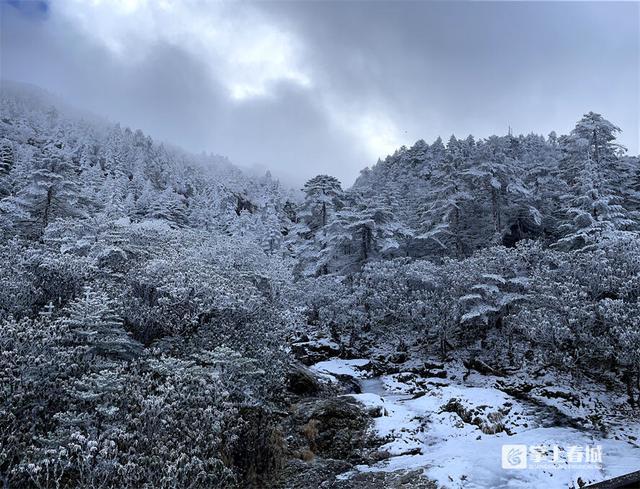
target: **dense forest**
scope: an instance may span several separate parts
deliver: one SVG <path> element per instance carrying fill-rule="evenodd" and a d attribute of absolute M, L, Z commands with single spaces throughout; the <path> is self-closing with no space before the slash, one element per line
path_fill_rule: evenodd
<path fill-rule="evenodd" d="M 318 378 L 307 366 L 330 358 L 371 359 L 382 372 L 403 372 L 402 365 L 459 362 L 486 375 L 545 370 L 569 376 L 580 398 L 580 385 L 600 385 L 621 396 L 616 415 L 637 416 L 640 400 L 640 160 L 615 142 L 620 129 L 600 114 L 587 112 L 568 135 L 508 135 L 415 142 L 364 170 L 350 189 L 328 174 L 315 176 L 299 190 L 287 189 L 269 174 L 261 178 L 248 176 L 223 157 L 207 154 L 193 155 L 143 134 L 74 110 L 37 89 L 3 82 L 0 118 L 0 476 L 5 488 L 106 488 L 321 487 L 295 478 L 319 460 L 341 460 L 351 465 L 330 466 L 334 475 L 362 462 L 375 440 L 358 440 L 357 457 L 351 449 L 356 437 L 323 436 L 323 419 L 311 398 L 327 403 L 346 386 Z M 363 411 L 361 429 L 366 434 L 375 414 Z"/>

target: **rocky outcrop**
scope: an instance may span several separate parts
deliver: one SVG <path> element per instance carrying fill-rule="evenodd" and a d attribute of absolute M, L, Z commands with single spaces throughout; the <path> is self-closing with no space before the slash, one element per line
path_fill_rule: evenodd
<path fill-rule="evenodd" d="M 354 464 L 365 462 L 365 455 L 374 441 L 369 429 L 372 418 L 362 404 L 350 397 L 339 394 L 360 391 L 360 386 L 356 379 L 346 374 L 332 374 L 334 381 L 327 383 L 318 378 L 316 373 L 301 365 L 293 366 L 287 378 L 288 391 L 292 392 L 290 414 L 283 420 L 286 436 L 287 462 L 281 475 L 280 485 L 272 486 L 293 489 L 335 487 L 351 487 L 343 485 L 335 485 L 337 475 L 353 470 Z"/>
<path fill-rule="evenodd" d="M 340 387 L 339 389 L 342 394 L 357 394 L 361 393 L 361 389 L 360 385 L 357 380 L 352 377 L 348 375 L 336 374 L 332 374 L 340 383 Z"/>
<path fill-rule="evenodd" d="M 338 481 L 331 487 L 337 489 L 437 489 L 438 485 L 424 476 L 422 470 L 416 470 L 412 471 L 382 472 L 368 472 L 358 473 L 347 480 Z"/>
<path fill-rule="evenodd" d="M 309 489 L 313 488 L 324 489 L 437 489 L 437 484 L 423 476 L 423 470 L 387 472 L 358 472 L 350 473 L 348 477 L 335 478 L 336 476 L 350 471 L 352 467 L 344 461 L 319 459 L 311 463 L 305 463 L 301 461 L 292 461 L 287 468 L 287 475 L 286 482 L 282 485 L 282 489 Z"/>
<path fill-rule="evenodd" d="M 484 434 L 495 434 L 505 431 L 505 427 L 503 423 L 504 416 L 508 413 L 510 406 L 505 406 L 504 409 L 506 412 L 500 410 L 494 411 L 489 411 L 487 406 L 465 407 L 459 399 L 453 398 L 440 408 L 442 412 L 449 412 L 456 413 L 464 423 L 472 424 L 478 426 Z"/>
<path fill-rule="evenodd" d="M 315 396 L 321 391 L 321 387 L 315 375 L 307 368 L 301 365 L 295 365 L 287 375 L 287 381 L 286 383 L 288 391 L 294 394 L 304 396 Z"/>
<path fill-rule="evenodd" d="M 472 359 L 462 361 L 464 365 L 469 371 L 474 370 L 484 375 L 489 375 L 503 377 L 506 375 L 502 369 L 489 365 L 485 362 L 481 360 L 474 358 L 470 358 Z"/>
<path fill-rule="evenodd" d="M 354 467 L 348 462 L 341 460 L 315 458 L 307 461 L 293 459 L 289 461 L 284 473 L 283 481 L 280 487 L 285 489 L 335 488 L 336 475 L 347 472 Z"/>
<path fill-rule="evenodd" d="M 340 346 L 332 341 L 324 339 L 321 340 L 296 342 L 291 345 L 292 351 L 298 360 L 307 366 L 338 356 L 340 353 Z"/>
<path fill-rule="evenodd" d="M 243 487 L 270 487 L 279 477 L 285 461 L 285 445 L 282 430 L 273 414 L 264 408 L 256 406 L 248 406 L 240 409 L 239 415 L 244 421 L 243 428 L 236 440 L 229 448 L 225 455 L 228 465 L 233 466 L 234 472 L 238 475 Z"/>
<path fill-rule="evenodd" d="M 349 397 L 339 397 L 305 402 L 298 405 L 295 416 L 299 421 L 301 433 L 306 440 L 310 451 L 325 458 L 330 458 L 354 461 L 361 457 L 360 453 L 367 440 L 367 428 L 370 422 L 370 418 L 361 404 Z"/>
<path fill-rule="evenodd" d="M 581 402 L 579 396 L 574 393 L 561 390 L 557 390 L 545 388 L 536 390 L 537 395 L 550 399 L 561 399 L 570 403 L 576 407 L 581 407 Z"/>

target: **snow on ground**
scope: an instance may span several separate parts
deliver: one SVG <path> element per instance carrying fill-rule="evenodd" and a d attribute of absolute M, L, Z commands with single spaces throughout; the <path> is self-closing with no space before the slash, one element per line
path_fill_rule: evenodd
<path fill-rule="evenodd" d="M 375 433 L 385 441 L 380 450 L 388 452 L 389 458 L 371 465 L 357 466 L 359 471 L 387 471 L 424 469 L 425 475 L 447 488 L 492 489 L 508 489 L 542 487 L 550 489 L 567 489 L 576 485 L 579 477 L 585 482 L 598 481 L 640 469 L 640 446 L 632 439 L 640 430 L 640 423 L 627 421 L 618 431 L 632 436 L 621 437 L 613 431 L 609 437 L 596 430 L 566 425 L 560 416 L 574 413 L 557 399 L 544 399 L 553 406 L 539 406 L 527 401 L 521 401 L 490 385 L 491 378 L 473 374 L 463 384 L 462 375 L 448 376 L 456 379 L 424 379 L 411 374 L 398 374 L 376 378 L 367 378 L 362 368 L 369 364 L 368 360 L 335 360 L 317 363 L 312 369 L 321 373 L 350 375 L 359 379 L 363 394 L 350 394 L 368 407 L 379 407 L 383 416 L 375 418 Z M 544 448 L 543 467 L 523 469 L 503 469 L 502 464 L 502 444 L 524 445 Z M 573 447 L 595 447 L 599 445 L 602 451 L 602 464 L 568 463 L 569 450 Z M 558 446 L 558 461 L 552 462 L 553 446 Z M 585 406 L 575 409 L 584 415 Z M 554 391 L 565 392 L 560 388 L 554 387 Z"/>
<path fill-rule="evenodd" d="M 321 374 L 330 375 L 347 375 L 358 379 L 363 378 L 366 374 L 362 368 L 368 365 L 371 361 L 364 359 L 355 359 L 351 360 L 339 359 L 338 358 L 320 362 L 310 367 L 312 370 Z"/>
<path fill-rule="evenodd" d="M 494 435 L 478 435 L 470 433 L 461 436 L 443 437 L 430 440 L 424 445 L 422 454 L 394 457 L 371 466 L 361 466 L 357 469 L 364 471 L 374 470 L 391 471 L 424 467 L 427 476 L 447 488 L 491 489 L 512 488 L 530 488 L 567 489 L 580 477 L 585 481 L 598 481 L 640 469 L 640 451 L 623 442 L 612 440 L 602 440 L 571 428 L 536 428 L 511 436 L 501 433 Z M 501 463 L 502 444 L 522 444 L 536 446 L 540 445 L 565 447 L 574 446 L 590 446 L 598 444 L 602 446 L 604 468 L 572 468 L 563 460 L 546 469 L 503 469 Z"/>

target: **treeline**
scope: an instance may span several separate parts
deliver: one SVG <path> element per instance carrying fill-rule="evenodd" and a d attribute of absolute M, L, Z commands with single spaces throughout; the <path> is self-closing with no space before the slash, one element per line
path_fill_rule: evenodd
<path fill-rule="evenodd" d="M 250 179 L 223 157 L 212 155 L 192 155 L 153 140 L 142 132 L 69 113 L 51 105 L 45 95 L 3 83 L 0 134 L 0 229 L 4 237 L 17 236 L 33 240 L 47 241 L 50 234 L 73 234 L 72 228 L 80 221 L 88 228 L 114 222 L 159 220 L 172 228 L 196 228 L 219 233 L 232 234 L 251 228 L 260 235 L 270 236 L 269 225 L 280 231 L 278 216 L 290 194 L 268 175 L 260 179 Z M 244 213 L 253 216 L 240 224 L 236 218 Z M 265 237 L 263 247 L 273 246 Z"/>
<path fill-rule="evenodd" d="M 405 256 L 435 259 L 443 257 L 464 258 L 483 248 L 496 245 L 512 247 L 524 238 L 537 240 L 554 249 L 566 251 L 592 249 L 611 241 L 635 237 L 640 223 L 640 166 L 638 157 L 632 157 L 614 140 L 620 129 L 598 114 L 590 113 L 584 116 L 569 135 L 558 137 L 552 132 L 547 139 L 537 135 L 492 137 L 476 142 L 472 135 L 462 140 L 451 137 L 446 146 L 438 138 L 431 146 L 420 140 L 411 148 L 402 148 L 370 169 L 365 169 L 351 190 L 343 191 L 335 177 L 319 176 L 305 184 L 305 200 L 297 215 L 299 241 L 296 252 L 302 259 L 302 273 L 307 275 L 355 271 L 370 259 Z"/>

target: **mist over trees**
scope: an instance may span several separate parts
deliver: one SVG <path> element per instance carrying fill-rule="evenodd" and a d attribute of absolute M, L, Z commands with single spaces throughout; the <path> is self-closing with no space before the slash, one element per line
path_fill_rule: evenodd
<path fill-rule="evenodd" d="M 510 135 L 415 142 L 364 170 L 350 189 L 330 175 L 319 175 L 306 182 L 300 192 L 284 188 L 272 175 L 251 179 L 221 156 L 193 155 L 151 139 L 148 135 L 52 106 L 44 94 L 8 84 L 2 88 L 0 137 L 0 475 L 5 487 L 278 487 L 289 453 L 282 420 L 293 396 L 286 376 L 297 368 L 291 344 L 310 338 L 331 340 L 343 358 L 361 358 L 383 350 L 400 353 L 412 344 L 422 357 L 465 358 L 471 350 L 511 369 L 529 365 L 552 367 L 623 389 L 630 407 L 640 405 L 640 160 L 615 142 L 620 129 L 602 115 L 588 111 L 568 135 Z"/>

